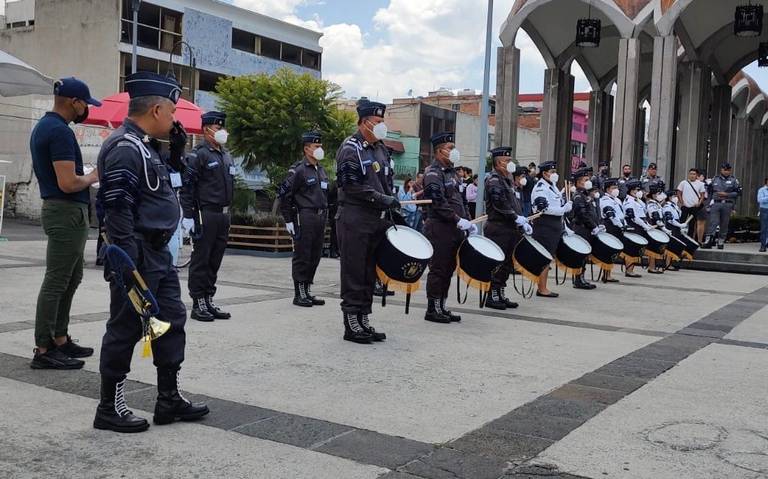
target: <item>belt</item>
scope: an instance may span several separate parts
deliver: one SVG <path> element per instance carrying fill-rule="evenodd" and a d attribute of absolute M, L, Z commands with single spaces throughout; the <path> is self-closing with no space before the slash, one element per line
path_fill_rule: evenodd
<path fill-rule="evenodd" d="M 325 214 L 326 214 L 328 210 L 327 209 L 315 208 L 299 208 L 300 211 L 308 211 L 312 213 L 320 215 Z"/>
<path fill-rule="evenodd" d="M 134 231 L 134 238 L 147 243 L 154 249 L 161 249 L 166 246 L 174 234 L 174 231 L 153 230 L 153 231 L 144 232 Z"/>
<path fill-rule="evenodd" d="M 727 199 L 724 200 L 720 199 L 715 199 L 714 201 L 717 203 L 733 203 L 733 200 Z"/>
<path fill-rule="evenodd" d="M 209 205 L 205 206 L 202 206 L 200 209 L 203 211 L 211 212 L 216 213 L 228 213 L 229 211 L 229 206 L 218 206 Z"/>

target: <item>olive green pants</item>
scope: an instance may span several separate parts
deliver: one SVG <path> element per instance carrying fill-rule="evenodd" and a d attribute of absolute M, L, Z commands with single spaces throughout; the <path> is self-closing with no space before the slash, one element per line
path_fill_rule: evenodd
<path fill-rule="evenodd" d="M 53 345 L 53 338 L 67 335 L 73 297 L 83 277 L 84 250 L 89 231 L 88 216 L 88 205 L 72 201 L 51 199 L 43 201 L 42 216 L 42 223 L 44 231 L 48 238 L 45 276 L 38 297 L 35 324 L 35 341 L 37 346 L 48 348 Z"/>

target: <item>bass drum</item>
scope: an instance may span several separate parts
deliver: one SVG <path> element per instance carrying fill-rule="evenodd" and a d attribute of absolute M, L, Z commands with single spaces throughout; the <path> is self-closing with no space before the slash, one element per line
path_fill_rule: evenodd
<path fill-rule="evenodd" d="M 625 263 L 628 264 L 639 262 L 648 244 L 648 240 L 639 234 L 631 232 L 624 232 L 623 239 L 623 243 L 624 247 L 620 256 L 624 259 Z"/>
<path fill-rule="evenodd" d="M 658 229 L 651 229 L 646 231 L 645 232 L 645 236 L 648 241 L 648 245 L 646 248 L 646 254 L 649 258 L 662 259 L 666 248 L 670 241 L 670 236 Z"/>
<path fill-rule="evenodd" d="M 493 241 L 485 237 L 477 235 L 471 235 L 461 245 L 458 252 L 458 261 L 457 270 L 461 279 L 465 281 L 467 285 L 483 291 L 490 290 L 492 273 L 503 264 L 505 257 L 503 250 Z"/>
<path fill-rule="evenodd" d="M 561 239 L 556 251 L 556 259 L 559 266 L 574 274 L 580 274 L 587 258 L 592 252 L 592 248 L 590 244 L 580 236 L 576 235 L 570 235 L 564 234 Z"/>
<path fill-rule="evenodd" d="M 597 235 L 592 237 L 591 245 L 592 249 L 592 254 L 591 256 L 593 263 L 597 264 L 602 269 L 610 271 L 616 258 L 624 249 L 624 245 L 621 240 L 612 234 L 605 232 L 601 232 Z"/>
<path fill-rule="evenodd" d="M 381 282 L 390 290 L 398 290 L 409 294 L 419 289 L 420 279 L 433 255 L 433 248 L 427 238 L 417 231 L 405 226 L 392 226 L 386 232 L 384 240 L 380 243 L 376 251 L 377 275 Z"/>
<path fill-rule="evenodd" d="M 543 271 L 550 265 L 553 260 L 552 256 L 543 245 L 530 236 L 525 235 L 515 247 L 512 256 L 514 268 L 530 281 L 536 281 Z"/>

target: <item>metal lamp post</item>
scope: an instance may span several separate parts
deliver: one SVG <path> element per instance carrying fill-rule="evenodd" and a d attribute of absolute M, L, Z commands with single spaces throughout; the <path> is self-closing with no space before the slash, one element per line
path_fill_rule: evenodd
<path fill-rule="evenodd" d="M 137 46 L 138 24 L 138 15 L 141 3 L 141 0 L 131 0 L 131 6 L 133 22 L 132 25 L 132 51 L 131 70 L 132 74 L 137 72 Z"/>
<path fill-rule="evenodd" d="M 485 190 L 486 159 L 489 147 L 488 142 L 489 95 L 490 72 L 493 18 L 493 0 L 488 0 L 485 55 L 484 78 L 481 111 L 481 133 L 478 164 L 478 187 L 476 207 L 476 217 L 484 215 L 485 202 L 484 198 Z"/>
<path fill-rule="evenodd" d="M 190 59 L 191 76 L 190 93 L 193 103 L 195 103 L 195 82 L 196 64 L 196 60 L 193 49 L 186 41 L 180 40 L 175 43 L 172 48 L 170 53 L 169 60 L 169 72 L 172 72 L 173 64 L 173 53 L 176 49 L 177 46 L 186 46 Z M 183 48 L 180 51 L 183 57 Z"/>

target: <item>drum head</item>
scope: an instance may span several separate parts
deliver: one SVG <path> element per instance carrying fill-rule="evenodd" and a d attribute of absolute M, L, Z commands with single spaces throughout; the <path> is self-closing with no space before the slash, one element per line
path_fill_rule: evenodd
<path fill-rule="evenodd" d="M 529 236 L 524 236 L 524 241 L 528 241 L 532 247 L 545 258 L 549 259 L 551 262 L 553 259 L 552 255 L 549 252 L 541 243 Z"/>
<path fill-rule="evenodd" d="M 622 250 L 624 246 L 622 242 L 612 234 L 604 232 L 602 232 L 597 235 L 598 240 L 610 248 L 618 251 Z"/>
<path fill-rule="evenodd" d="M 562 238 L 564 243 L 570 248 L 574 251 L 580 254 L 587 255 L 591 253 L 592 249 L 590 244 L 586 240 L 581 237 L 577 235 L 564 235 Z"/>
<path fill-rule="evenodd" d="M 496 243 L 489 239 L 478 235 L 471 235 L 467 240 L 474 249 L 483 255 L 496 261 L 503 262 L 505 258 L 504 252 L 501 249 Z"/>
<path fill-rule="evenodd" d="M 433 254 L 433 247 L 423 235 L 415 230 L 404 226 L 389 227 L 386 233 L 388 239 L 396 249 L 416 259 L 427 260 L 431 258 Z"/>
<path fill-rule="evenodd" d="M 626 239 L 637 245 L 642 246 L 647 246 L 648 244 L 648 240 L 643 237 L 635 233 L 629 232 L 625 232 L 624 235 L 625 239 Z"/>
<path fill-rule="evenodd" d="M 656 229 L 652 229 L 647 231 L 649 238 L 650 236 L 653 240 L 663 244 L 665 243 L 669 243 L 670 237 L 664 232 Z"/>

